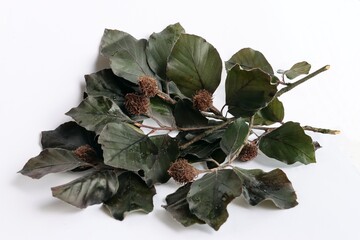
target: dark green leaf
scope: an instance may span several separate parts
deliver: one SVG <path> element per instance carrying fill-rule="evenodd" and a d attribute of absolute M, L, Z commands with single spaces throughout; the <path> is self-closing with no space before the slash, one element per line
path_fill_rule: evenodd
<path fill-rule="evenodd" d="M 265 120 L 265 121 L 276 122 L 282 122 L 284 118 L 284 107 L 282 103 L 278 98 L 274 98 L 267 106 L 259 111 L 259 116 Z"/>
<path fill-rule="evenodd" d="M 288 79 L 293 79 L 299 76 L 304 74 L 308 74 L 311 68 L 311 65 L 305 61 L 294 64 L 290 69 L 290 70 L 285 71 L 285 74 Z"/>
<path fill-rule="evenodd" d="M 176 84 L 172 81 L 170 81 L 169 83 L 168 81 L 169 93 L 172 96 L 176 96 L 174 97 L 180 98 L 182 99 L 187 98 L 179 89 Z"/>
<path fill-rule="evenodd" d="M 127 116 L 125 115 L 117 104 L 107 97 L 101 96 L 95 97 L 89 96 L 81 102 L 79 106 L 70 110 L 66 115 L 70 116 L 80 125 L 90 131 L 94 131 L 99 135 L 105 125 L 111 122 L 129 122 L 132 120 Z"/>
<path fill-rule="evenodd" d="M 34 178 L 38 179 L 49 173 L 56 173 L 60 172 L 69 171 L 81 166 L 86 166 L 87 164 L 76 157 L 73 152 L 68 150 L 56 148 L 50 148 L 42 151 L 39 155 L 35 157 L 30 159 L 25 165 L 21 171 L 18 171 L 22 174 Z"/>
<path fill-rule="evenodd" d="M 89 75 L 85 75 L 86 85 L 86 92 L 87 94 L 95 97 L 100 96 L 104 96 L 109 98 L 116 103 L 120 107 L 124 105 L 124 95 L 129 92 L 134 92 L 135 85 L 126 80 L 115 75 L 114 74 L 111 69 L 105 69 L 98 72 Z"/>
<path fill-rule="evenodd" d="M 157 153 L 157 148 L 151 140 L 138 129 L 127 123 L 110 123 L 106 125 L 101 133 L 98 141 L 102 146 L 105 165 L 106 164 L 113 167 L 125 169 L 132 171 L 137 171 L 142 170 L 146 171 L 152 167 L 154 163 L 153 155 Z"/>
<path fill-rule="evenodd" d="M 219 147 L 219 141 L 213 142 L 214 143 L 209 143 L 205 141 L 198 141 L 194 143 L 193 143 L 182 152 L 182 156 L 191 155 L 196 156 L 196 157 L 201 159 L 208 158 L 214 150 L 215 149 Z"/>
<path fill-rule="evenodd" d="M 253 49 L 249 48 L 244 48 L 239 51 L 232 56 L 225 64 L 227 71 L 229 71 L 233 66 L 237 64 L 241 66 L 242 69 L 247 70 L 258 68 L 267 73 L 271 75 L 275 74 L 271 66 L 262 53 Z"/>
<path fill-rule="evenodd" d="M 148 62 L 149 65 L 154 72 L 163 79 L 166 80 L 166 67 L 168 58 L 173 47 L 176 42 L 180 36 L 184 31 L 183 27 L 178 23 L 176 23 L 165 28 L 162 32 L 158 33 L 154 33 L 149 37 L 148 44 L 146 50 Z"/>
<path fill-rule="evenodd" d="M 69 183 L 59 186 L 51 188 L 53 196 L 58 198 L 70 204 L 79 208 L 85 208 L 88 206 L 101 203 L 107 200 L 111 197 L 117 192 L 119 184 L 116 171 L 110 170 L 99 171 L 93 172 L 83 177 L 77 179 Z"/>
<path fill-rule="evenodd" d="M 239 65 L 235 65 L 228 73 L 226 80 L 225 86 L 226 94 L 226 103 L 229 107 L 229 112 L 236 117 L 248 117 L 253 115 L 262 108 L 263 108 L 272 100 L 275 95 L 277 91 L 276 86 L 271 84 L 271 76 L 259 69 L 248 70 L 244 70 L 240 69 Z"/>
<path fill-rule="evenodd" d="M 210 158 L 215 161 L 219 164 L 223 163 L 225 160 L 227 156 L 221 149 L 222 148 L 217 148 L 219 149 L 214 150 L 211 155 Z M 212 161 L 208 161 L 206 162 L 208 169 L 212 169 L 218 167 L 218 165 Z"/>
<path fill-rule="evenodd" d="M 195 109 L 191 101 L 187 99 L 183 99 L 178 101 L 175 106 L 174 113 L 175 120 L 178 127 L 185 128 L 192 128 L 197 127 L 204 126 L 208 124 L 208 122 L 207 118 L 202 115 L 199 110 Z"/>
<path fill-rule="evenodd" d="M 312 139 L 307 135 L 305 133 L 303 129 L 299 123 L 291 122 L 287 122 L 280 127 L 265 135 L 261 139 L 259 145 L 260 150 L 266 155 L 271 158 L 273 158 L 288 164 L 292 164 L 296 162 L 300 162 L 304 164 L 315 163 L 315 150 Z"/>
<path fill-rule="evenodd" d="M 220 83 L 222 67 L 222 61 L 216 49 L 204 39 L 198 36 L 186 34 L 182 34 L 174 46 L 168 60 L 167 69 L 167 75 L 170 80 L 174 81 L 182 93 L 188 97 L 192 97 L 199 89 L 205 89 L 212 93 L 214 92 Z"/>
<path fill-rule="evenodd" d="M 248 135 L 249 129 L 249 127 L 245 120 L 246 119 L 238 118 L 232 123 L 226 129 L 220 142 L 220 146 L 226 155 L 227 154 L 230 159 L 232 159 L 232 158 L 238 149 L 243 145 L 245 140 Z"/>
<path fill-rule="evenodd" d="M 174 193 L 170 194 L 166 197 L 166 201 L 167 205 L 163 206 L 173 217 L 185 227 L 190 226 L 197 223 L 202 224 L 206 223 L 195 216 L 195 215 L 191 213 L 189 209 L 189 205 L 186 198 L 191 186 L 191 183 L 187 183 L 187 184 L 183 186 L 178 189 Z"/>
<path fill-rule="evenodd" d="M 146 213 L 152 212 L 153 208 L 153 197 L 156 193 L 155 187 L 148 187 L 144 181 L 137 175 L 131 172 L 124 172 L 119 175 L 118 179 L 119 185 L 117 193 L 112 197 L 108 200 L 103 203 L 108 209 L 113 217 L 118 220 L 123 220 L 127 212 L 136 211 L 140 210 Z"/>
<path fill-rule="evenodd" d="M 70 150 L 74 150 L 79 147 L 87 144 L 95 148 L 97 144 L 95 141 L 95 134 L 86 130 L 86 129 L 80 126 L 75 122 L 66 122 L 58 127 L 54 130 L 48 131 L 43 131 L 41 135 L 41 144 L 44 149 L 49 148 L 60 148 Z"/>
<path fill-rule="evenodd" d="M 145 179 L 148 185 L 152 185 L 156 183 L 163 183 L 167 182 L 170 178 L 167 172 L 170 166 L 178 157 L 179 153 L 178 144 L 176 140 L 167 135 L 160 135 L 156 136 L 153 136 L 149 138 L 155 145 L 158 149 L 158 153 L 154 155 L 155 160 L 153 166 L 149 170 L 145 172 Z"/>
<path fill-rule="evenodd" d="M 154 97 L 150 99 L 150 102 L 149 115 L 153 117 L 158 120 L 161 124 L 165 126 L 174 127 L 176 126 L 175 121 L 175 119 L 173 115 L 173 110 L 172 106 L 165 102 L 161 99 L 158 97 Z"/>
<path fill-rule="evenodd" d="M 116 30 L 112 30 L 106 29 L 102 38 L 100 48 L 101 54 L 109 58 L 110 62 L 110 66 L 113 71 L 117 76 L 122 77 L 134 83 L 138 83 L 138 78 L 145 75 L 149 76 L 153 76 L 153 73 L 147 64 L 147 60 L 146 56 L 145 49 L 147 42 L 145 39 L 137 40 L 132 36 L 127 33 L 120 31 Z"/>
<path fill-rule="evenodd" d="M 240 196 L 242 191 L 242 182 L 232 169 L 224 169 L 204 175 L 201 179 L 197 180 L 192 184 L 189 192 L 187 198 L 189 205 L 190 211 L 200 219 L 204 221 L 216 230 L 218 230 L 222 224 L 228 219 L 228 213 L 226 209 L 227 205 L 236 197 Z"/>
<path fill-rule="evenodd" d="M 292 208 L 298 204 L 296 200 L 297 198 L 296 194 L 293 188 L 291 183 L 288 179 L 286 175 L 282 170 L 278 169 L 273 170 L 269 172 L 264 172 L 260 169 L 248 170 L 238 168 L 234 168 L 235 173 L 238 175 L 243 182 L 243 194 L 245 198 L 249 204 L 254 206 L 265 200 L 271 200 L 278 207 L 284 209 Z"/>

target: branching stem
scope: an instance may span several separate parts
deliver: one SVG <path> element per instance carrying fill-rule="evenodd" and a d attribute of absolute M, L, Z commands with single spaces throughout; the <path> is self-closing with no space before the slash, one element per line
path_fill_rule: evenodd
<path fill-rule="evenodd" d="M 317 132 L 320 133 L 327 134 L 331 134 L 335 135 L 340 133 L 340 131 L 338 130 L 327 129 L 314 127 L 310 126 L 303 126 L 302 128 L 307 131 Z M 253 129 L 255 129 L 267 131 L 271 131 L 277 128 L 275 127 L 257 126 L 253 126 Z"/>
<path fill-rule="evenodd" d="M 196 136 L 189 141 L 179 146 L 180 149 L 185 149 L 191 145 L 192 144 L 196 142 L 209 135 L 215 131 L 225 127 L 230 124 L 236 119 L 234 118 L 229 118 L 231 119 L 227 119 L 227 121 L 221 124 L 214 126 L 211 128 Z"/>
<path fill-rule="evenodd" d="M 290 83 L 285 87 L 281 89 L 276 93 L 275 97 L 279 97 L 283 94 L 291 90 L 301 84 L 312 78 L 321 73 L 329 69 L 330 67 L 330 65 L 327 65 L 323 67 L 310 74 L 299 80 L 293 83 Z"/>

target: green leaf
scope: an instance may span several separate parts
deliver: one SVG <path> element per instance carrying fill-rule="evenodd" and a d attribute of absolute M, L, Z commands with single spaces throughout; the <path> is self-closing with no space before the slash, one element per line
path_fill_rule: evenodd
<path fill-rule="evenodd" d="M 189 205 L 187 201 L 187 195 L 190 189 L 191 185 L 191 183 L 187 183 L 187 184 L 179 188 L 173 193 L 168 195 L 165 200 L 166 200 L 167 205 L 163 206 L 173 217 L 175 219 L 179 222 L 184 226 L 187 227 L 197 223 L 200 224 L 204 224 L 205 222 L 201 220 L 193 214 L 191 213 L 189 209 Z"/>
<path fill-rule="evenodd" d="M 118 179 L 119 185 L 117 193 L 112 197 L 108 200 L 104 202 L 104 204 L 110 212 L 113 217 L 118 220 L 123 220 L 127 212 L 137 211 L 140 210 L 146 213 L 152 212 L 153 208 L 153 197 L 156 193 L 155 187 L 148 187 L 144 181 L 140 177 L 134 173 L 130 172 L 124 172 L 119 175 Z"/>
<path fill-rule="evenodd" d="M 278 122 L 282 122 L 284 118 L 284 107 L 282 103 L 278 98 L 274 98 L 267 106 L 259 111 L 259 116 L 265 120 L 265 122 L 269 122 L 269 121 L 273 123 Z"/>
<path fill-rule="evenodd" d="M 116 103 L 120 107 L 124 105 L 124 95 L 129 92 L 134 92 L 135 85 L 128 81 L 115 75 L 111 69 L 105 69 L 89 75 L 85 75 L 86 85 L 86 90 L 87 94 L 96 97 L 100 96 L 104 96 L 109 98 Z"/>
<path fill-rule="evenodd" d="M 109 123 L 104 128 L 99 137 L 98 141 L 102 146 L 104 159 L 104 163 L 110 166 L 124 169 L 132 171 L 137 171 L 142 170 L 146 171 L 152 167 L 154 163 L 153 155 L 157 153 L 157 148 L 151 140 L 138 129 L 127 123 Z"/>
<path fill-rule="evenodd" d="M 167 75 L 170 80 L 174 81 L 182 93 L 188 97 L 192 97 L 199 89 L 205 89 L 212 93 L 216 90 L 221 81 L 222 63 L 220 56 L 216 49 L 204 39 L 198 36 L 186 34 L 182 34 L 174 46 L 168 60 L 167 67 Z"/>
<path fill-rule="evenodd" d="M 167 79 L 166 72 L 167 61 L 173 47 L 176 42 L 182 33 L 186 32 L 185 31 L 182 26 L 178 23 L 171 25 L 167 26 L 162 32 L 158 33 L 153 33 L 149 38 L 148 43 L 146 48 L 146 52 L 149 65 L 154 72 L 163 79 L 165 80 Z"/>
<path fill-rule="evenodd" d="M 154 143 L 158 150 L 157 154 L 154 155 L 154 163 L 150 169 L 144 173 L 146 182 L 149 186 L 158 183 L 163 183 L 167 182 L 170 178 L 167 171 L 172 163 L 178 158 L 179 152 L 178 144 L 176 140 L 167 135 L 159 135 L 150 137 L 150 140 Z"/>
<path fill-rule="evenodd" d="M 214 160 L 215 161 L 219 164 L 223 163 L 225 160 L 227 156 L 221 149 L 222 148 L 218 148 L 213 151 L 210 157 L 210 159 Z M 206 164 L 208 169 L 212 169 L 218 167 L 218 165 L 212 161 L 207 161 Z"/>
<path fill-rule="evenodd" d="M 214 143 L 209 143 L 205 141 L 198 141 L 192 144 L 184 150 L 182 152 L 182 156 L 191 155 L 192 155 L 198 158 L 203 159 L 208 158 L 214 150 L 215 149 L 219 147 L 219 141 L 213 142 Z"/>
<path fill-rule="evenodd" d="M 300 162 L 304 164 L 315 163 L 315 150 L 312 139 L 307 135 L 305 133 L 303 129 L 299 123 L 291 122 L 287 122 L 278 128 L 267 134 L 263 136 L 260 140 L 259 147 L 262 152 L 269 157 L 273 158 L 288 164 L 292 164 L 296 162 Z"/>
<path fill-rule="evenodd" d="M 70 204 L 79 208 L 85 208 L 88 206 L 101 203 L 107 200 L 111 197 L 117 192 L 119 184 L 116 171 L 111 170 L 104 170 L 100 171 L 93 172 L 85 176 L 63 185 L 51 188 L 53 196 L 58 198 Z"/>
<path fill-rule="evenodd" d="M 173 115 L 173 109 L 171 105 L 165 102 L 161 99 L 158 97 L 154 97 L 150 99 L 150 103 L 149 114 L 151 116 L 158 120 L 161 124 L 165 126 L 174 127 L 176 126 L 175 121 L 175 119 Z"/>
<path fill-rule="evenodd" d="M 82 101 L 78 107 L 72 109 L 65 114 L 70 116 L 80 125 L 90 131 L 94 131 L 99 135 L 105 125 L 111 122 L 129 122 L 132 120 L 123 113 L 119 106 L 109 98 L 103 96 L 95 97 L 89 96 Z"/>
<path fill-rule="evenodd" d="M 97 144 L 95 140 L 95 134 L 86 130 L 86 129 L 80 126 L 75 122 L 67 122 L 60 125 L 55 130 L 47 131 L 43 131 L 41 134 L 41 144 L 43 149 L 50 148 L 60 148 L 70 150 L 74 150 L 79 147 L 85 145 L 89 145 L 98 150 Z"/>
<path fill-rule="evenodd" d="M 110 66 L 113 71 L 117 76 L 122 77 L 134 83 L 138 83 L 138 78 L 145 75 L 150 76 L 154 75 L 147 63 L 147 60 L 145 51 L 147 40 L 143 39 L 137 40 L 132 36 L 127 33 L 120 31 L 116 30 L 112 30 L 106 29 L 102 38 L 100 46 L 100 50 L 102 55 L 109 58 L 110 62 Z"/>
<path fill-rule="evenodd" d="M 187 198 L 189 205 L 190 211 L 200 219 L 204 221 L 209 225 L 216 230 L 218 230 L 222 224 L 228 219 L 228 213 L 226 209 L 227 205 L 236 197 L 240 196 L 242 191 L 242 182 L 232 169 L 223 169 L 215 172 L 204 175 L 201 179 L 197 180 L 192 184 L 189 192 Z"/>
<path fill-rule="evenodd" d="M 262 108 L 263 108 L 272 100 L 275 95 L 277 91 L 276 86 L 271 84 L 271 76 L 259 69 L 248 70 L 244 70 L 240 69 L 239 65 L 235 65 L 228 73 L 226 80 L 225 86 L 226 94 L 226 103 L 229 108 L 229 112 L 236 117 L 248 117 L 253 115 Z"/>
<path fill-rule="evenodd" d="M 256 68 L 260 69 L 265 72 L 271 75 L 275 74 L 271 66 L 262 53 L 253 49 L 249 48 L 245 48 L 240 50 L 231 57 L 225 64 L 227 71 L 228 71 L 233 68 L 236 64 L 240 65 L 241 69 L 248 70 Z"/>
<path fill-rule="evenodd" d="M 220 146 L 226 155 L 227 154 L 230 159 L 232 159 L 232 158 L 236 152 L 244 143 L 247 137 L 249 131 L 249 127 L 244 118 L 238 118 L 232 123 L 226 129 L 220 142 Z"/>
<path fill-rule="evenodd" d="M 297 205 L 297 197 L 291 183 L 284 172 L 280 169 L 276 169 L 269 172 L 264 172 L 260 169 L 248 170 L 242 169 L 235 167 L 234 170 L 235 172 L 243 182 L 243 194 L 246 200 L 250 205 L 254 206 L 265 200 L 270 200 L 278 207 L 282 209 L 286 209 L 291 208 Z"/>
<path fill-rule="evenodd" d="M 299 62 L 293 65 L 290 69 L 290 70 L 285 71 L 285 74 L 287 78 L 291 80 L 299 76 L 304 74 L 308 74 L 311 68 L 311 65 L 305 61 L 301 62 Z"/>
<path fill-rule="evenodd" d="M 208 119 L 202 115 L 200 111 L 194 108 L 192 103 L 190 100 L 186 99 L 182 99 L 177 102 L 175 106 L 174 113 L 175 120 L 178 127 L 185 128 L 193 128 L 207 125 L 208 123 Z"/>
<path fill-rule="evenodd" d="M 76 157 L 74 153 L 68 150 L 56 148 L 50 148 L 42 151 L 37 157 L 31 158 L 19 172 L 24 175 L 28 176 L 32 178 L 38 179 L 49 173 L 55 173 L 69 171 L 81 166 L 86 166 L 87 164 Z"/>

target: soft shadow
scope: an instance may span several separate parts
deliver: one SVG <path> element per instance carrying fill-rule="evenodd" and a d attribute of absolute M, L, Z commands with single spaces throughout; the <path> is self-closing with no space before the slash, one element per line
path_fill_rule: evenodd
<path fill-rule="evenodd" d="M 280 209 L 276 207 L 274 203 L 270 200 L 265 200 L 257 205 L 255 206 L 250 205 L 245 199 L 244 197 L 239 197 L 234 200 L 235 205 L 237 205 L 243 208 L 248 209 L 254 208 L 254 207 L 267 210 L 277 210 Z"/>
<path fill-rule="evenodd" d="M 202 224 L 195 224 L 185 228 L 173 218 L 172 217 L 169 213 L 164 210 L 160 210 L 155 210 L 154 213 L 157 218 L 164 223 L 164 224 L 175 232 L 185 231 L 189 231 L 189 229 L 190 229 L 206 233 L 212 235 L 214 231 L 206 224 L 200 225 Z"/>
<path fill-rule="evenodd" d="M 274 159 L 270 158 L 263 154 L 264 153 L 259 152 L 259 153 L 255 160 L 257 163 L 267 167 L 276 168 L 291 168 L 302 165 L 299 163 L 295 163 L 291 165 L 287 165 L 287 164 Z"/>
<path fill-rule="evenodd" d="M 56 199 L 52 199 L 52 200 L 40 206 L 39 207 L 40 210 L 46 212 L 62 213 L 71 214 L 75 214 L 80 212 L 82 210 L 66 203 Z"/>

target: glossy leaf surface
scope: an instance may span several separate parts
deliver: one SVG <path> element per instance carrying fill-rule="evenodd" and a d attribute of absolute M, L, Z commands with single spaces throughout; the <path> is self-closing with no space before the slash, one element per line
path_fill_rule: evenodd
<path fill-rule="evenodd" d="M 147 40 L 143 39 L 138 40 L 129 34 L 121 31 L 115 30 L 106 29 L 103 36 L 101 41 L 100 48 L 101 54 L 110 59 L 110 66 L 112 70 L 117 76 L 122 77 L 134 83 L 137 83 L 140 76 L 153 76 L 153 73 L 148 65 L 145 51 Z"/>
<path fill-rule="evenodd" d="M 297 198 L 296 194 L 293 188 L 291 183 L 284 172 L 280 169 L 276 169 L 269 172 L 264 172 L 260 169 L 248 170 L 238 168 L 234 168 L 235 173 L 238 175 L 243 182 L 243 194 L 246 200 L 249 204 L 254 206 L 260 203 L 265 200 L 270 200 L 278 207 L 284 209 L 292 208 L 298 204 L 296 200 Z"/>
<path fill-rule="evenodd" d="M 187 201 L 187 195 L 190 189 L 191 185 L 191 183 L 187 183 L 187 184 L 179 188 L 173 193 L 168 195 L 165 200 L 166 200 L 167 205 L 163 206 L 173 217 L 185 227 L 190 226 L 197 223 L 200 224 L 204 224 L 205 222 L 201 220 L 192 213 L 190 212 L 189 208 L 189 204 Z"/>
<path fill-rule="evenodd" d="M 123 220 L 126 213 L 136 211 L 141 211 L 147 213 L 151 212 L 153 209 L 153 197 L 156 193 L 155 187 L 148 187 L 144 181 L 137 175 L 132 172 L 124 172 L 119 175 L 118 179 L 119 185 L 118 190 L 115 195 L 108 200 L 104 202 L 104 204 L 110 212 L 113 217 L 118 220 Z"/>
<path fill-rule="evenodd" d="M 90 205 L 99 204 L 107 200 L 111 197 L 117 192 L 119 184 L 117 177 L 117 173 L 113 170 L 102 170 L 93 172 L 85 176 L 63 185 L 51 188 L 53 196 L 62 200 L 70 204 L 79 208 L 85 208 Z"/>
<path fill-rule="evenodd" d="M 163 31 L 158 33 L 154 33 L 150 35 L 146 49 L 146 52 L 149 65 L 154 72 L 163 79 L 165 80 L 167 79 L 166 72 L 167 61 L 173 47 L 176 42 L 182 33 L 186 32 L 185 31 L 182 26 L 178 23 L 166 27 Z"/>
<path fill-rule="evenodd" d="M 188 97 L 192 97 L 198 90 L 205 89 L 212 93 L 216 90 L 221 81 L 222 61 L 216 49 L 204 39 L 198 36 L 186 34 L 182 34 L 174 45 L 167 64 L 167 75 L 169 79 L 176 83 L 181 92 Z"/>
<path fill-rule="evenodd" d="M 76 157 L 73 151 L 57 148 L 49 148 L 42 151 L 39 155 L 35 157 L 30 159 L 25 165 L 21 171 L 18 171 L 22 174 L 34 178 L 38 179 L 49 173 L 55 173 L 69 171 L 81 166 L 86 166 L 87 164 Z"/>
<path fill-rule="evenodd" d="M 242 182 L 232 169 L 223 169 L 215 172 L 206 174 L 202 178 L 197 180 L 192 184 L 187 197 L 187 200 L 189 204 L 190 212 L 196 215 L 200 219 L 204 221 L 209 225 L 216 230 L 218 230 L 222 224 L 228 219 L 228 213 L 226 209 L 227 205 L 235 198 L 241 195 L 242 187 Z"/>
<path fill-rule="evenodd" d="M 101 133 L 98 141 L 102 146 L 105 165 L 106 164 L 113 167 L 134 171 L 142 170 L 146 171 L 153 166 L 154 162 L 153 155 L 157 153 L 157 148 L 151 140 L 138 129 L 127 123 L 108 123 Z"/>
<path fill-rule="evenodd" d="M 310 136 L 306 135 L 303 129 L 299 123 L 291 122 L 287 122 L 280 127 L 265 135 L 261 139 L 259 145 L 259 149 L 270 158 L 273 158 L 288 164 L 292 164 L 296 162 L 300 162 L 304 164 L 316 163 L 315 156 L 315 149 L 312 140 Z"/>
<path fill-rule="evenodd" d="M 272 100 L 275 95 L 277 91 L 276 86 L 270 83 L 271 79 L 271 76 L 259 69 L 248 70 L 244 70 L 240 69 L 239 65 L 235 65 L 228 73 L 225 84 L 226 98 L 226 103 L 229 108 L 229 112 L 236 117 L 248 117 L 253 115 L 262 108 L 263 108 Z"/>
<path fill-rule="evenodd" d="M 99 135 L 105 125 L 111 122 L 130 122 L 131 120 L 128 116 L 124 114 L 118 105 L 110 99 L 106 97 L 102 96 L 95 97 L 89 96 L 82 101 L 78 107 L 72 109 L 65 114 L 70 116 L 80 125 L 88 130 L 96 132 Z"/>
<path fill-rule="evenodd" d="M 233 156 L 236 151 L 243 145 L 245 141 L 249 131 L 249 127 L 245 120 L 246 119 L 239 118 L 229 125 L 225 131 L 220 142 L 220 146 L 224 153 L 226 153 L 231 160 Z"/>
<path fill-rule="evenodd" d="M 229 71 L 234 65 L 238 64 L 242 69 L 247 70 L 258 68 L 267 73 L 273 76 L 274 72 L 271 66 L 265 57 L 262 53 L 251 48 L 243 48 L 233 55 L 225 64 L 226 68 Z"/>

